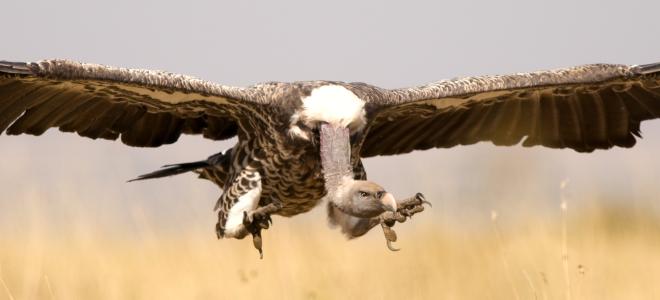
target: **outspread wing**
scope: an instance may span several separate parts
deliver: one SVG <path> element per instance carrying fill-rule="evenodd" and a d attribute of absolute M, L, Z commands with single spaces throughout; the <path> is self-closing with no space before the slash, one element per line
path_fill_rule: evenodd
<path fill-rule="evenodd" d="M 398 154 L 438 147 L 442 148 L 473 144 L 480 141 L 490 141 L 496 145 L 515 145 L 524 139 L 522 146 L 542 145 L 553 148 L 571 148 L 580 152 L 588 152 L 598 149 L 607 149 L 614 146 L 631 147 L 636 143 L 635 136 L 640 136 L 640 122 L 660 117 L 660 63 L 637 66 L 611 65 L 604 64 L 588 65 L 565 69 L 511 75 L 474 77 L 442 81 L 419 87 L 383 91 L 383 97 L 372 102 L 372 115 L 361 150 L 361 157 Z"/>
<path fill-rule="evenodd" d="M 264 100 L 252 97 L 253 90 L 219 85 L 187 76 L 157 71 L 118 68 L 60 60 L 51 60 L 34 63 L 16 63 L 0 61 L 0 133 L 5 132 L 10 135 L 27 134 L 40 135 L 53 126 L 65 132 L 76 132 L 81 136 L 114 140 L 120 137 L 123 143 L 131 146 L 154 147 L 175 142 L 181 134 L 202 134 L 207 138 L 218 140 L 229 138 L 237 134 L 243 106 L 264 104 Z"/>

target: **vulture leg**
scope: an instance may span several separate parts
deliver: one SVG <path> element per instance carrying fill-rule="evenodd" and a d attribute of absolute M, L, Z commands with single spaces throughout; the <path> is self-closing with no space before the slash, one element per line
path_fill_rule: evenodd
<path fill-rule="evenodd" d="M 424 204 L 431 206 L 431 203 L 425 200 L 425 198 L 422 193 L 418 193 L 413 197 L 397 201 L 398 208 L 396 212 L 386 212 L 377 217 L 382 228 L 387 244 L 388 249 L 392 251 L 399 251 L 400 249 L 393 247 L 392 243 L 397 241 L 397 237 L 396 233 L 392 228 L 396 222 L 402 223 L 415 214 L 424 211 Z"/>
<path fill-rule="evenodd" d="M 218 212 L 218 221 L 216 225 L 216 232 L 219 238 L 232 238 L 241 239 L 245 237 L 249 234 L 252 235 L 255 248 L 259 251 L 261 257 L 263 257 L 261 233 L 261 229 L 267 229 L 270 224 L 270 214 L 277 212 L 281 207 L 278 202 L 272 201 L 265 201 L 273 203 L 262 206 L 258 206 L 262 201 L 261 197 L 262 187 L 261 176 L 258 170 L 250 167 L 246 167 L 240 171 L 226 187 L 216 205 Z"/>
<path fill-rule="evenodd" d="M 249 233 L 252 235 L 254 247 L 259 251 L 260 257 L 263 260 L 263 254 L 261 232 L 262 229 L 268 229 L 272 223 L 271 214 L 275 213 L 281 209 L 281 204 L 277 203 L 270 203 L 268 205 L 256 208 L 255 210 L 248 212 L 244 212 L 243 220 L 243 224 Z"/>
<path fill-rule="evenodd" d="M 404 216 L 409 217 L 417 213 L 424 211 L 424 203 L 432 207 L 431 203 L 425 199 L 424 194 L 418 193 L 414 196 L 397 202 L 398 207 L 397 212 Z"/>

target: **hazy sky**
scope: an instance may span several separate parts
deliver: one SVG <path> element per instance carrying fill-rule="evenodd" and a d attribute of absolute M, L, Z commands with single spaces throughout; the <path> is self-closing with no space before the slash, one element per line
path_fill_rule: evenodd
<path fill-rule="evenodd" d="M 326 1 L 174 1 L 120 1 L 98 3 L 91 1 L 8 1 L 2 5 L 0 59 L 23 61 L 62 58 L 120 66 L 164 70 L 191 75 L 229 85 L 247 85 L 259 82 L 322 79 L 365 82 L 389 88 L 415 85 L 458 76 L 510 73 L 600 62 L 634 64 L 660 61 L 660 24 L 657 17 L 659 1 Z M 138 210 L 173 228 L 190 221 L 211 228 L 215 217 L 210 210 L 219 192 L 211 185 L 188 176 L 145 183 L 124 184 L 125 180 L 168 163 L 200 159 L 231 146 L 230 142 L 210 142 L 197 137 L 182 138 L 177 144 L 156 149 L 132 149 L 117 142 L 93 141 L 51 130 L 42 137 L 0 137 L 0 221 L 0 229 L 9 227 L 9 220 L 33 217 L 35 209 L 57 221 L 84 214 L 102 226 L 122 223 Z M 660 193 L 660 163 L 656 157 L 660 146 L 660 121 L 643 123 L 644 137 L 633 150 L 598 151 L 594 154 L 579 154 L 569 150 L 499 148 L 486 144 L 414 153 L 398 157 L 369 159 L 365 162 L 370 176 L 400 197 L 422 191 L 437 205 L 426 220 L 449 220 L 466 215 L 485 216 L 491 209 L 504 210 L 511 206 L 556 207 L 561 179 L 570 178 L 569 191 L 575 203 L 587 203 L 592 197 L 617 199 L 657 207 L 654 201 Z"/>

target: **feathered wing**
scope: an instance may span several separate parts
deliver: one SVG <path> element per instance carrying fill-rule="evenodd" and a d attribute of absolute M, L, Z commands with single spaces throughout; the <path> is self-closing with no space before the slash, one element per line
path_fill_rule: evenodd
<path fill-rule="evenodd" d="M 635 136 L 640 136 L 640 122 L 660 117 L 660 63 L 637 66 L 611 65 L 604 64 L 588 65 L 565 69 L 511 75 L 474 77 L 444 81 L 417 87 L 383 91 L 383 97 L 371 102 L 371 116 L 361 150 L 361 157 L 398 154 L 438 147 L 442 148 L 473 144 L 480 141 L 489 141 L 497 145 L 515 145 L 521 142 L 526 147 L 538 145 L 554 148 L 571 148 L 577 151 L 585 152 L 617 146 L 630 147 L 636 143 Z"/>
<path fill-rule="evenodd" d="M 33 63 L 0 62 L 0 134 L 4 132 L 13 135 L 25 133 L 39 135 L 54 126 L 65 132 L 76 132 L 81 136 L 114 140 L 120 137 L 122 142 L 131 146 L 154 147 L 175 142 L 181 134 L 202 134 L 207 138 L 219 140 L 236 136 L 239 126 L 238 120 L 244 117 L 245 107 L 265 104 L 265 100 L 257 97 L 255 90 L 222 86 L 187 76 L 157 71 L 118 68 L 60 60 L 52 60 Z"/>

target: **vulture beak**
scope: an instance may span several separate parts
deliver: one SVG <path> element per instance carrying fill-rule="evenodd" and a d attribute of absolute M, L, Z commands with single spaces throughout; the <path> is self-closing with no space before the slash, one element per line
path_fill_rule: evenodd
<path fill-rule="evenodd" d="M 397 204 L 395 199 L 391 193 L 385 193 L 380 200 L 382 204 L 385 209 L 392 212 L 396 212 L 397 210 Z"/>

